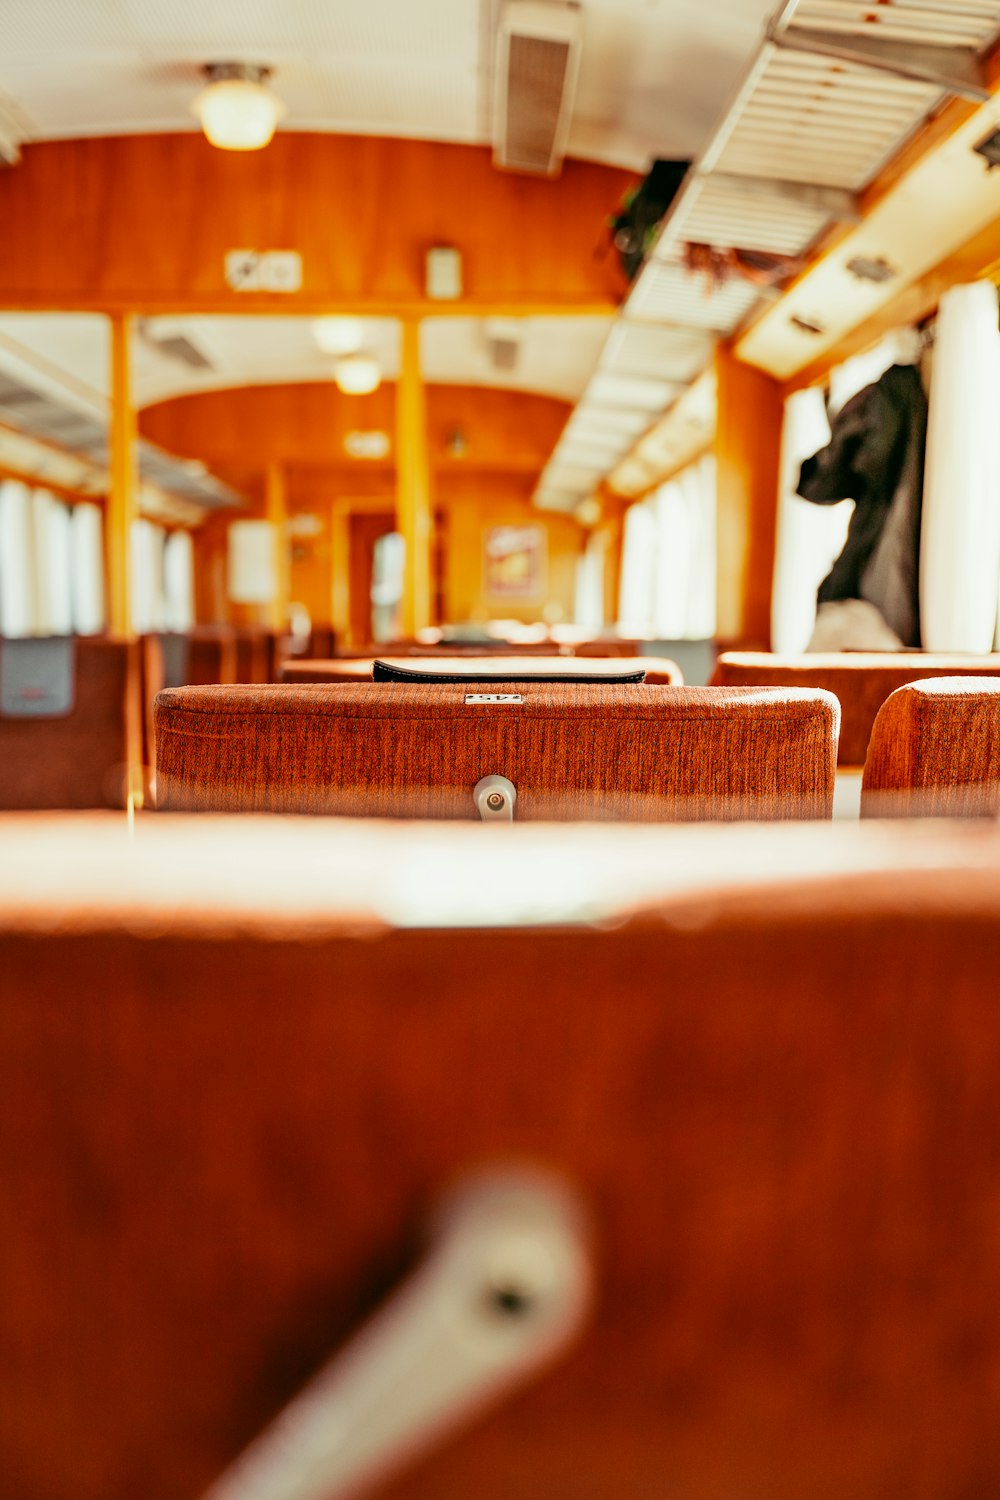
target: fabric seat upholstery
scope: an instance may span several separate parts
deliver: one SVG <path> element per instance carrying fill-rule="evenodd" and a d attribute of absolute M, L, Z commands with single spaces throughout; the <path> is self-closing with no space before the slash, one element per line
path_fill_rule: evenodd
<path fill-rule="evenodd" d="M 1000 675 L 1000 653 L 987 656 L 933 654 L 920 652 L 880 653 L 856 652 L 791 655 L 728 652 L 720 654 L 712 681 L 720 685 L 796 686 L 830 691 L 839 698 L 842 710 L 839 756 L 841 766 L 864 766 L 870 735 L 878 710 L 892 692 L 910 682 L 932 677 Z"/>
<path fill-rule="evenodd" d="M 895 690 L 881 707 L 873 728 L 862 783 L 861 816 L 996 816 L 1000 811 L 1000 678 L 951 677 L 919 681 Z"/>
<path fill-rule="evenodd" d="M 831 812 L 839 708 L 830 694 L 800 691 L 523 683 L 482 684 L 485 695 L 514 694 L 518 702 L 475 702 L 477 683 L 457 685 L 359 684 L 170 690 L 156 704 L 157 806 L 173 810 L 269 811 L 456 818 L 477 816 L 472 790 L 483 775 L 504 775 L 518 788 L 518 819 L 606 818 L 688 820 L 829 817 Z"/>

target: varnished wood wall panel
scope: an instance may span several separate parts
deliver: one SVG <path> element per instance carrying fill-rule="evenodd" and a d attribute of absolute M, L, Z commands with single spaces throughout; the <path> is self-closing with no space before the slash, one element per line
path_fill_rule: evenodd
<path fill-rule="evenodd" d="M 472 486 L 457 476 L 441 480 L 437 488 L 445 513 L 445 600 L 448 621 L 460 622 L 497 618 L 537 621 L 547 604 L 559 607 L 559 621 L 573 620 L 576 566 L 586 541 L 582 530 L 572 519 L 539 511 L 530 505 L 531 485 L 518 484 L 513 477 L 482 478 Z M 546 539 L 546 560 L 541 587 L 536 597 L 522 601 L 488 595 L 485 587 L 484 544 L 488 528 L 508 525 L 541 527 Z"/>
<path fill-rule="evenodd" d="M 0 174 L 0 305 L 250 310 L 332 306 L 447 311 L 448 305 L 424 301 L 424 256 L 432 245 L 451 245 L 463 252 L 464 306 L 603 308 L 618 302 L 625 286 L 613 254 L 594 255 L 606 238 L 605 219 L 634 177 L 617 169 L 569 160 L 556 182 L 495 171 L 487 148 L 393 139 L 281 133 L 264 152 L 244 154 L 218 151 L 193 133 L 37 143 L 26 147 L 21 165 Z M 303 259 L 303 289 L 292 295 L 229 291 L 224 280 L 224 253 L 239 248 L 299 250 Z"/>

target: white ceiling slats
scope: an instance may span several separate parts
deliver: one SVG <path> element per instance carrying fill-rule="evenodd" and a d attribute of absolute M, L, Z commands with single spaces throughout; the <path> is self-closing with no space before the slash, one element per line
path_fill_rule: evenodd
<path fill-rule="evenodd" d="M 627 315 L 688 328 L 710 330 L 723 336 L 732 331 L 758 299 L 758 289 L 734 279 L 712 287 L 704 273 L 690 271 L 678 261 L 666 262 L 654 256 L 641 273 L 626 304 Z"/>
<path fill-rule="evenodd" d="M 981 59 L 1000 37 L 1000 0 L 788 0 L 775 15 L 731 107 L 686 178 L 649 257 L 630 290 L 593 379 L 573 418 L 573 431 L 583 434 L 606 371 L 613 367 L 619 378 L 631 372 L 620 329 L 640 321 L 648 329 L 685 329 L 716 340 L 734 335 L 776 292 L 736 275 L 712 285 L 706 273 L 685 268 L 686 244 L 804 258 L 834 223 L 856 220 L 857 196 L 953 93 L 983 97 Z M 621 462 L 608 470 L 613 489 L 635 495 L 655 481 L 665 454 L 689 453 L 691 434 L 704 428 L 703 401 L 694 424 L 679 393 L 652 416 Z M 686 370 L 681 386 L 686 389 L 711 359 L 706 349 L 697 367 Z M 582 488 L 574 497 L 562 495 L 568 509 L 588 497 Z M 677 375 L 664 352 L 659 372 Z M 636 418 L 651 408 L 635 403 Z M 657 373 L 644 361 L 643 374 Z"/>
<path fill-rule="evenodd" d="M 872 34 L 884 35 L 899 39 L 978 50 L 989 42 L 996 28 L 995 11 L 989 3 L 977 4 L 962 0 L 955 4 L 902 0 L 898 3 L 866 3 L 862 0 L 799 0 L 791 17 L 795 25 L 836 31 L 853 36 Z"/>

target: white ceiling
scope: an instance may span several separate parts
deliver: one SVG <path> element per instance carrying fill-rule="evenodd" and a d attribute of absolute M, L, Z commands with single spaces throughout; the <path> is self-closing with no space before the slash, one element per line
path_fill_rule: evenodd
<path fill-rule="evenodd" d="M 235 59 L 274 66 L 274 84 L 289 109 L 281 129 L 390 135 L 469 143 L 489 140 L 491 50 L 500 0 L 170 0 L 3 0 L 0 88 L 24 118 L 28 139 L 195 129 L 189 106 L 200 84 L 199 65 Z M 774 0 L 582 0 L 583 53 L 568 154 L 642 170 L 653 156 L 690 156 L 700 151 L 757 46 Z"/>
<path fill-rule="evenodd" d="M 309 317 L 247 316 L 152 317 L 133 343 L 134 395 L 139 408 L 190 392 L 244 385 L 330 380 L 334 359 L 318 348 Z M 576 401 L 582 393 L 611 326 L 610 316 L 489 320 L 457 317 L 429 318 L 421 324 L 421 360 L 424 377 L 429 383 L 500 387 Z M 105 413 L 109 391 L 109 335 L 105 319 L 90 314 L 4 313 L 0 315 L 0 368 L 78 409 Z M 365 350 L 377 356 L 386 380 L 396 379 L 399 367 L 399 324 L 393 319 L 363 319 Z M 194 368 L 156 347 L 159 340 L 184 338 L 209 361 L 209 368 Z M 512 369 L 496 368 L 491 347 L 497 336 L 518 346 Z"/>

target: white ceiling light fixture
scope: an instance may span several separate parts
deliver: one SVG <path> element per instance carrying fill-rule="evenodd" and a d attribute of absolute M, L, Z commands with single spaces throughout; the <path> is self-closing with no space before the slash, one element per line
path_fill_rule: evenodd
<path fill-rule="evenodd" d="M 359 352 L 346 355 L 336 361 L 333 370 L 334 381 L 341 393 L 356 395 L 369 394 L 378 388 L 381 380 L 381 370 L 377 360 L 371 355 Z"/>
<path fill-rule="evenodd" d="M 261 149 L 271 141 L 278 121 L 286 112 L 286 106 L 266 84 L 273 70 L 266 66 L 233 62 L 207 64 L 203 69 L 207 84 L 191 106 L 211 144 L 222 149 L 244 151 Z"/>
<path fill-rule="evenodd" d="M 317 345 L 322 352 L 338 356 L 357 354 L 361 349 L 364 342 L 365 330 L 363 321 L 358 317 L 334 315 L 317 318 L 312 325 L 313 336 Z"/>

